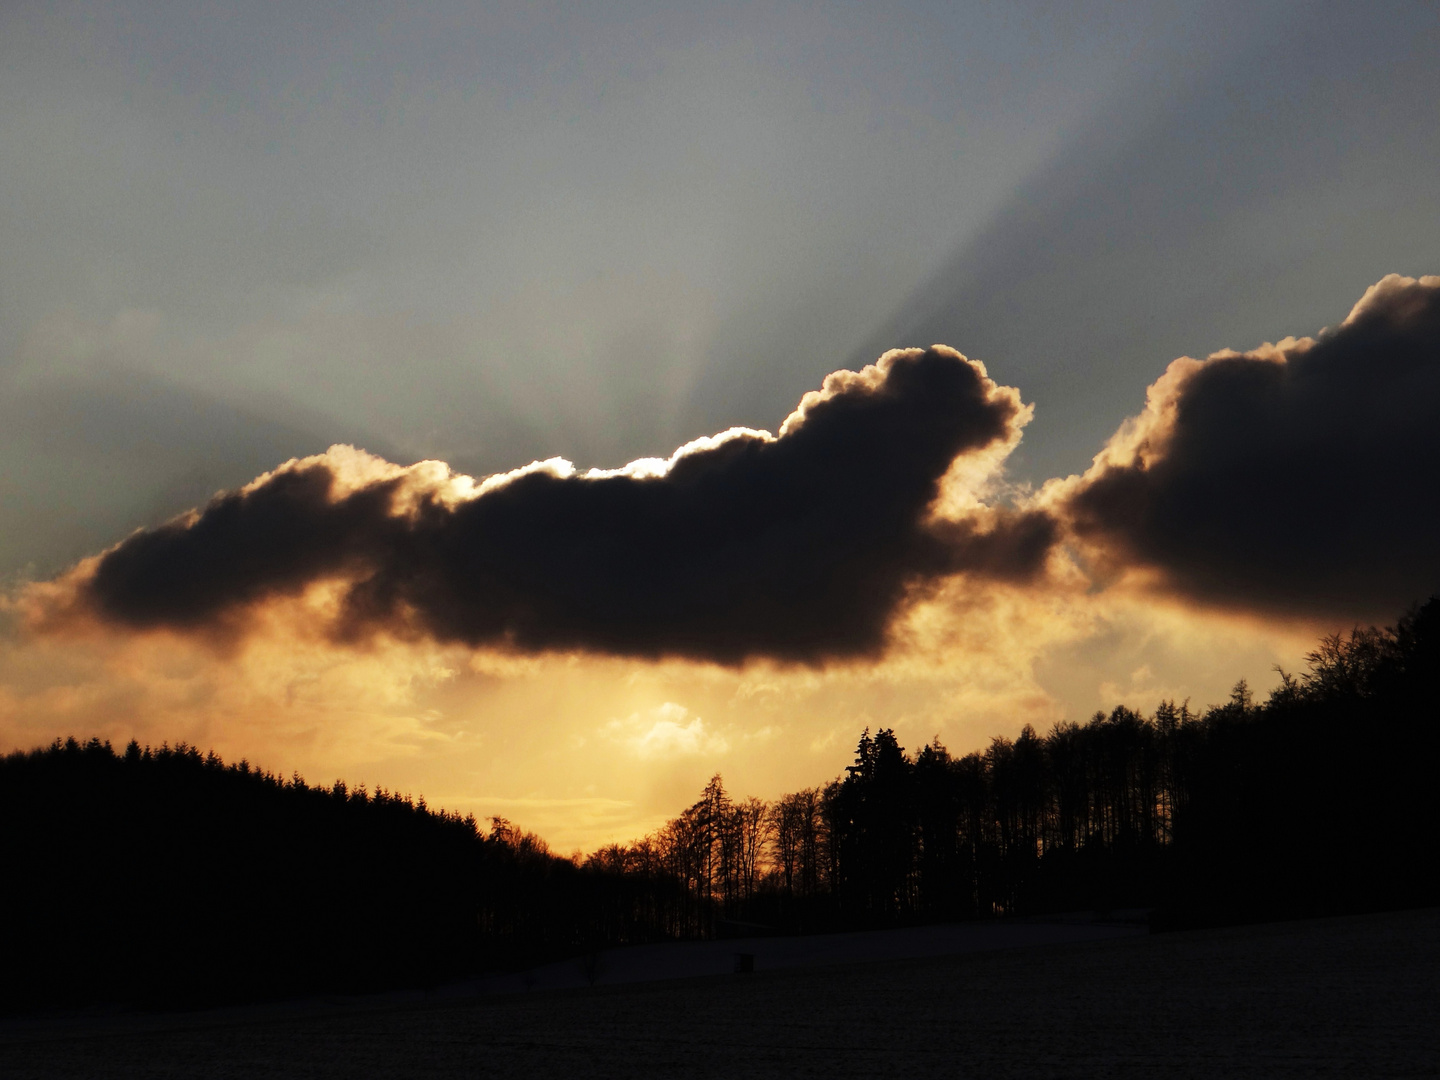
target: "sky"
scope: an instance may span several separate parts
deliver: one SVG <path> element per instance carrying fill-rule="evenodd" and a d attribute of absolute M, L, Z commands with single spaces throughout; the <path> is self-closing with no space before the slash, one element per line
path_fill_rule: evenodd
<path fill-rule="evenodd" d="M 1425 478 L 1437 463 L 1436 291 L 1440 262 L 1440 136 L 1428 83 L 1440 50 L 1440 10 L 1421 3 L 1211 3 L 591 4 L 6 3 L 0 16 L 0 493 L 0 743 L 23 748 L 69 734 L 191 743 L 284 772 L 409 790 L 445 807 L 510 817 L 565 850 L 635 837 L 679 811 L 717 770 L 735 791 L 769 798 L 837 775 L 866 724 L 961 751 L 1115 705 L 1222 701 L 1240 676 L 1262 690 L 1299 665 L 1319 634 L 1394 618 L 1436 588 L 1440 534 Z"/>

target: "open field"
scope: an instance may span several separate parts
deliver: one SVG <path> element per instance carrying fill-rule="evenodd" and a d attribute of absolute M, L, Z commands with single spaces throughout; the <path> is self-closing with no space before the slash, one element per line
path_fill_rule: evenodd
<path fill-rule="evenodd" d="M 939 957 L 791 967 L 748 974 L 420 1000 L 375 999 L 334 1005 L 278 1006 L 176 1017 L 91 1016 L 8 1023 L 0 1030 L 0 1076 L 22 1077 L 520 1077 L 940 1076 L 955 1077 L 1435 1077 L 1440 1068 L 1440 909 L 1326 920 L 968 952 Z"/>
<path fill-rule="evenodd" d="M 449 992 L 504 993 L 600 986 L 734 973 L 737 955 L 748 955 L 755 972 L 851 963 L 940 957 L 999 950 L 1087 942 L 1146 935 L 1143 913 L 1116 913 L 1102 920 L 1086 916 L 943 924 L 872 931 L 666 943 L 617 948 L 512 974 L 490 976 L 453 988 Z"/>

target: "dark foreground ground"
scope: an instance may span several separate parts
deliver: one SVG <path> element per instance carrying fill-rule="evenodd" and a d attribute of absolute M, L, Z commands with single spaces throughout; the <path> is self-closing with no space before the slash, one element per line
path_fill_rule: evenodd
<path fill-rule="evenodd" d="M 1338 919 L 1027 947 L 933 958 L 782 969 L 735 975 L 442 1000 L 272 1007 L 183 1017 L 97 1016 L 9 1022 L 0 1027 L 0 1076 L 7 1077 L 648 1077 L 1440 1077 L 1440 909 Z"/>

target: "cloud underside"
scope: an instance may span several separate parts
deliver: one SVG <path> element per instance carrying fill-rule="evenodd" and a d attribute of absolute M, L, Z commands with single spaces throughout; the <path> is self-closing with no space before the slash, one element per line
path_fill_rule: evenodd
<path fill-rule="evenodd" d="M 1429 492 L 1440 467 L 1440 279 L 1390 277 L 1375 285 L 1337 328 L 1245 352 L 1176 360 L 1149 390 L 1146 408 L 1117 431 L 1084 475 L 1058 480 L 1007 508 L 982 501 L 1030 414 L 1015 390 L 995 385 L 980 366 L 945 346 L 893 351 L 860 372 L 836 371 L 787 418 L 777 435 L 740 428 L 688 444 L 670 458 L 582 474 L 558 459 L 478 482 L 431 461 L 404 469 L 347 447 L 290 463 L 184 517 L 138 533 L 33 593 L 34 624 L 55 628 L 84 622 L 242 637 L 267 604 L 328 588 L 320 621 L 336 642 L 361 642 L 377 634 L 526 652 L 567 651 L 738 664 L 756 658 L 811 665 L 881 655 L 899 616 L 957 574 L 1039 590 L 1077 581 L 1055 567 L 1079 567 L 1092 588 L 1143 588 L 1212 606 L 1306 616 L 1383 619 L 1440 587 L 1440 502 Z"/>
<path fill-rule="evenodd" d="M 1178 359 L 1149 390 L 1146 410 L 1121 428 L 1084 477 L 1052 483 L 1046 500 L 1090 555 L 1100 573 L 1148 570 L 1158 587 L 1197 601 L 1268 612 L 1353 618 L 1386 618 L 1440 588 L 1440 412 L 1440 277 L 1412 279 L 1391 275 L 1372 287 L 1339 326 L 1314 338 L 1288 339 L 1246 353 L 1220 352 L 1203 361 Z"/>
<path fill-rule="evenodd" d="M 1013 390 L 997 387 L 978 366 L 948 348 L 894 351 L 861 372 L 836 372 L 786 420 L 778 435 L 739 429 L 685 446 L 667 461 L 643 461 L 613 472 L 577 474 L 563 462 L 542 463 L 477 486 L 433 463 L 402 470 L 346 449 L 288 464 L 237 492 L 223 493 L 198 513 L 134 535 L 74 573 L 76 607 L 103 620 L 131 627 L 219 631 L 243 626 L 245 613 L 326 580 L 341 585 L 328 633 L 350 641 L 380 632 L 526 650 L 580 650 L 645 657 L 674 655 L 731 664 L 757 656 L 807 663 L 879 653 L 895 612 L 941 577 L 966 572 L 1020 581 L 1035 574 L 1054 540 L 1054 523 L 1046 514 L 981 509 L 956 518 L 933 513 L 942 480 L 957 459 L 1012 446 L 1028 413 Z"/>

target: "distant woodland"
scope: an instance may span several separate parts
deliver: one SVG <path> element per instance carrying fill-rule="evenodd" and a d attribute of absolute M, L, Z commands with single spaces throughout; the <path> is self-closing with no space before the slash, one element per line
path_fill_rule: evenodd
<path fill-rule="evenodd" d="M 628 943 L 771 933 L 813 932 L 1074 911 L 1148 907 L 1156 930 L 1440 903 L 1440 808 L 1434 779 L 1440 736 L 1440 601 L 1435 598 L 1391 627 L 1329 637 L 1261 703 L 1241 681 L 1228 702 L 1200 710 L 1165 700 L 1148 717 L 1124 707 L 1040 734 L 1031 728 L 958 758 L 936 742 L 908 753 L 888 728 L 860 735 L 853 764 L 828 784 L 767 801 L 733 798 L 716 775 L 696 802 L 655 834 L 575 860 L 553 856 L 540 839 L 500 819 L 481 824 L 384 790 L 313 786 L 181 746 L 156 749 L 72 740 L 0 759 L 0 922 L 6 933 L 0 1006 L 10 1011 L 111 1002 L 168 1007 L 423 985 Z"/>

